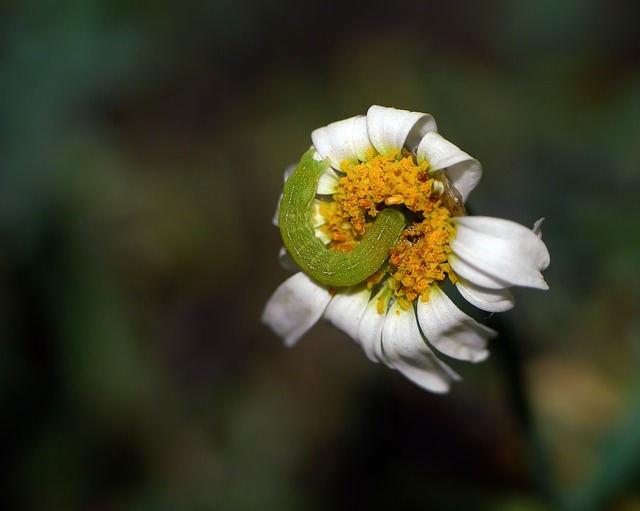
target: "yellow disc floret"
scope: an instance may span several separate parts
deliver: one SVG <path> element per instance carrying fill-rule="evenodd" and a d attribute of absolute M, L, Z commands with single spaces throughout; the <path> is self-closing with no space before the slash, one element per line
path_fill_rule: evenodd
<path fill-rule="evenodd" d="M 435 180 L 428 172 L 428 162 L 417 163 L 414 155 L 404 150 L 381 155 L 372 151 L 368 153 L 365 161 L 349 160 L 342 161 L 341 168 L 344 175 L 340 180 L 331 202 L 324 203 L 320 210 L 326 222 L 322 228 L 331 241 L 329 246 L 332 250 L 349 251 L 355 247 L 381 209 L 388 207 L 406 208 L 413 221 L 409 222 L 397 244 L 391 249 L 387 267 L 383 268 L 366 280 L 370 288 L 385 277 L 401 307 L 407 309 L 416 298 L 428 299 L 429 286 L 443 282 L 447 277 L 455 283 L 455 277 L 447 261 L 447 255 L 450 251 L 449 242 L 456 230 L 450 220 L 452 213 L 447 201 L 443 199 L 441 183 L 434 187 Z"/>

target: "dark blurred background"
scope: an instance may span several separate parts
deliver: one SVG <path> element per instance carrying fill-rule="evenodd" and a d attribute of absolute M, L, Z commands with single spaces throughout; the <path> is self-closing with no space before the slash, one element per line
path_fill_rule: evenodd
<path fill-rule="evenodd" d="M 240 0 L 200 1 L 6 0 L 0 4 L 0 396 L 2 400 L 1 507 L 17 510 L 379 510 L 388 509 L 536 511 L 554 508 L 640 510 L 640 318 L 640 200 L 640 43 L 636 2 L 620 0 L 441 2 L 319 2 Z M 503 315 L 516 334 L 494 342 L 493 357 L 478 366 L 454 364 L 465 379 L 446 396 L 432 396 L 381 365 L 373 365 L 345 334 L 320 323 L 291 351 L 259 321 L 264 302 L 287 274 L 276 263 L 280 236 L 271 223 L 285 168 L 309 147 L 311 129 L 366 111 L 371 103 L 433 113 L 442 134 L 481 161 L 486 175 L 470 201 L 476 214 L 506 217 L 530 226 L 540 216 L 552 263 L 545 273 L 551 291 L 517 290 L 517 309 Z M 534 416 L 524 427 L 512 395 L 521 376 Z M 504 342 L 523 357 L 515 371 Z"/>

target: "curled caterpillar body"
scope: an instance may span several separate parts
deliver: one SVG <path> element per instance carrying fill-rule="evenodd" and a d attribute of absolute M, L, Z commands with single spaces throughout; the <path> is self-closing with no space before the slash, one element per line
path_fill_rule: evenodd
<path fill-rule="evenodd" d="M 279 222 L 282 238 L 286 248 L 300 268 L 320 284 L 339 287 L 358 284 L 377 271 L 388 257 L 388 250 L 396 244 L 405 225 L 405 217 L 399 210 L 388 208 L 382 210 L 357 246 L 349 253 L 330 251 L 315 234 L 311 217 L 312 202 L 316 194 L 319 178 L 329 165 L 325 162 L 313 159 L 314 149 L 305 152 L 298 165 L 285 184 L 280 205 Z"/>

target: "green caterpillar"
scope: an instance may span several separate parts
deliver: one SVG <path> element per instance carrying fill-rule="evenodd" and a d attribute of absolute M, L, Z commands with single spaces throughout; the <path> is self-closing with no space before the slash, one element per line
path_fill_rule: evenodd
<path fill-rule="evenodd" d="M 320 284 L 339 287 L 358 284 L 377 271 L 388 257 L 388 250 L 396 244 L 405 225 L 405 217 L 401 211 L 391 208 L 384 208 L 378 215 L 358 245 L 349 253 L 330 251 L 316 235 L 312 225 L 311 212 L 312 203 L 316 193 L 319 179 L 322 174 L 330 165 L 326 162 L 313 159 L 314 149 L 303 154 L 300 162 L 285 184 L 280 205 L 279 220 L 281 234 L 285 247 L 302 270 Z"/>

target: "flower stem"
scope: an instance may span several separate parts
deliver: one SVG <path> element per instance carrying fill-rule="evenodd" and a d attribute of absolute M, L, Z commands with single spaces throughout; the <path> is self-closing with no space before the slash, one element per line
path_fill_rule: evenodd
<path fill-rule="evenodd" d="M 528 398 L 522 353 L 521 348 L 523 344 L 522 334 L 517 333 L 509 313 L 503 313 L 491 317 L 490 326 L 499 332 L 499 337 L 494 341 L 497 345 L 496 354 L 503 366 L 505 378 L 505 387 L 511 411 L 519 429 L 526 446 L 526 455 L 532 480 L 539 495 L 551 509 L 563 509 L 554 478 L 550 454 L 540 434 L 531 405 Z"/>

